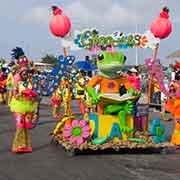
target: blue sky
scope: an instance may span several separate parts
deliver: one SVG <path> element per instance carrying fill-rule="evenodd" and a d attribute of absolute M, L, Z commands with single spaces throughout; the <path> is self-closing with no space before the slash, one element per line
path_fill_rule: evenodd
<path fill-rule="evenodd" d="M 71 18 L 73 30 L 82 30 L 85 28 L 89 28 L 96 27 L 101 32 L 105 34 L 114 32 L 115 31 L 121 31 L 129 33 L 135 31 L 136 22 L 138 25 L 138 32 L 143 33 L 148 30 L 150 22 L 158 16 L 162 5 L 167 5 L 170 9 L 170 14 L 173 27 L 173 32 L 169 38 L 161 41 L 158 55 L 162 60 L 163 63 L 168 61 L 163 58 L 170 53 L 180 48 L 178 46 L 180 42 L 180 0 L 27 0 L 6 0 L 1 2 L 0 11 L 1 30 L 0 31 L 0 57 L 10 59 L 10 50 L 16 46 L 23 47 L 28 57 L 34 60 L 39 60 L 44 54 L 53 54 L 57 55 L 62 53 L 61 41 L 50 34 L 48 23 L 51 15 L 51 5 L 57 5 L 61 6 L 65 14 L 66 14 Z M 139 62 L 143 63 L 145 57 L 149 57 L 153 55 L 151 50 L 138 49 Z M 124 52 L 128 55 L 128 63 L 131 64 L 135 61 L 135 49 L 131 49 Z M 86 51 L 75 51 L 70 53 L 76 55 L 78 59 L 82 59 L 84 55 L 89 53 Z"/>

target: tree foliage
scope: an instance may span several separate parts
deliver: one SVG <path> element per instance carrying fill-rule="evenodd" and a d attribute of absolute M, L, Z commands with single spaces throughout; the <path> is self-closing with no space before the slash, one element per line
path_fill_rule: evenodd
<path fill-rule="evenodd" d="M 55 66 L 57 65 L 57 61 L 58 61 L 56 57 L 53 55 L 46 54 L 45 56 L 41 58 L 41 60 L 42 58 L 41 63 L 53 64 L 51 65 Z"/>

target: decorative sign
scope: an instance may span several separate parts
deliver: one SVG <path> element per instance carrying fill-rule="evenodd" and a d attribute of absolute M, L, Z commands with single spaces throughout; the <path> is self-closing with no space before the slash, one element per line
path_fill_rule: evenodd
<path fill-rule="evenodd" d="M 153 34 L 149 31 L 143 34 L 135 33 L 125 34 L 121 32 L 116 32 L 110 35 L 100 35 L 98 31 L 95 29 L 91 30 L 85 30 L 81 32 L 78 33 L 75 37 L 74 41 L 75 45 L 81 48 L 87 49 L 91 51 L 94 50 L 98 51 L 99 50 L 106 50 L 109 48 L 111 51 L 111 48 L 124 48 L 122 49 L 138 47 L 139 48 L 149 48 L 154 49 L 156 46 L 160 41 L 157 37 L 156 39 Z"/>

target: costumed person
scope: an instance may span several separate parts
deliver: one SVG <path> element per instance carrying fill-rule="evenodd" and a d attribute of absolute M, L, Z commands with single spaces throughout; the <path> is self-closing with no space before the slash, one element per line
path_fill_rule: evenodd
<path fill-rule="evenodd" d="M 77 99 L 81 114 L 85 114 L 85 110 L 86 108 L 84 103 L 86 98 L 85 90 L 86 86 L 86 76 L 84 71 L 82 70 L 80 70 L 80 71 L 77 75 L 75 79 L 76 94 L 75 98 Z"/>
<path fill-rule="evenodd" d="M 69 87 L 70 89 L 69 84 L 70 86 L 70 80 L 68 80 L 64 77 L 62 77 L 60 86 L 62 101 L 63 106 L 64 110 L 64 116 L 70 116 L 72 112 L 70 112 L 71 103 L 69 98 L 71 97 L 68 97 L 72 95 L 71 94 Z"/>
<path fill-rule="evenodd" d="M 12 62 L 9 64 L 10 68 L 10 73 L 8 74 L 7 81 L 7 89 L 8 93 L 7 91 L 8 95 L 8 104 L 9 106 L 12 99 L 13 95 L 13 88 L 15 83 L 14 82 L 14 77 L 16 73 L 18 73 L 19 66 L 18 66 L 13 62 Z"/>
<path fill-rule="evenodd" d="M 166 101 L 165 106 L 165 110 L 171 113 L 172 113 L 175 124 L 174 132 L 173 133 L 171 138 L 171 142 L 176 145 L 179 146 L 180 146 L 180 93 L 180 80 L 179 76 L 178 69 L 180 70 L 180 63 L 176 62 L 177 63 L 173 66 L 176 68 L 175 81 L 174 79 L 170 85 L 169 90 L 169 94 L 170 92 L 171 97 L 169 97 Z"/>
<path fill-rule="evenodd" d="M 104 51 L 104 52 L 99 53 L 97 57 L 97 66 L 99 71 L 100 71 L 99 75 L 96 76 L 92 78 L 89 82 L 87 86 L 87 91 L 90 97 L 91 97 L 92 103 L 97 104 L 98 104 L 98 113 L 101 114 L 117 114 L 121 123 L 121 128 L 122 132 L 129 132 L 129 133 L 133 131 L 133 129 L 129 127 L 127 127 L 126 122 L 126 118 L 127 114 L 132 114 L 133 106 L 133 102 L 129 101 L 124 101 L 124 102 L 120 104 L 116 104 L 110 103 L 108 105 L 104 106 L 104 104 L 99 99 L 101 94 L 105 94 L 118 95 L 119 97 L 124 95 L 133 96 L 137 94 L 128 80 L 123 74 L 119 76 L 119 72 L 124 64 L 126 60 L 126 56 L 123 53 L 119 52 L 108 52 Z M 96 91 L 94 87 L 99 84 L 100 86 L 100 94 L 96 93 Z"/>
<path fill-rule="evenodd" d="M 5 104 L 6 102 L 6 91 L 7 89 L 6 90 L 7 86 L 7 75 L 5 71 L 6 71 L 6 68 L 2 67 L 0 69 L 0 102 Z"/>
<path fill-rule="evenodd" d="M 140 85 L 141 81 L 139 75 L 138 76 L 138 72 L 135 68 L 131 68 L 129 71 L 129 72 L 127 76 L 127 77 L 129 81 L 132 85 L 133 87 L 136 91 L 140 91 Z"/>
<path fill-rule="evenodd" d="M 165 104 L 168 97 L 162 92 L 161 95 L 162 111 L 161 110 L 162 119 L 166 121 L 170 121 L 172 119 L 168 118 L 168 113 L 165 109 Z M 163 70 L 166 75 L 164 79 L 163 80 L 164 85 L 166 92 L 169 92 L 169 85 L 171 81 L 172 77 L 171 76 L 171 72 L 170 68 L 166 67 L 168 68 L 164 68 L 164 70 Z"/>
<path fill-rule="evenodd" d="M 141 82 L 140 75 L 139 77 L 138 72 L 136 68 L 132 68 L 128 71 L 127 78 L 128 80 L 131 84 L 134 89 L 138 92 L 140 92 L 140 88 Z M 134 101 L 133 116 L 136 117 L 137 113 L 137 104 L 138 98 L 137 101 Z"/>
<path fill-rule="evenodd" d="M 158 83 L 156 79 L 154 79 L 153 84 L 153 102 L 156 109 L 157 111 L 158 109 L 161 113 L 161 91 Z"/>
<path fill-rule="evenodd" d="M 37 100 L 38 94 L 33 90 L 33 86 L 28 79 L 28 68 L 27 70 L 28 61 L 27 57 L 24 54 L 23 50 L 20 48 L 16 48 L 12 50 L 12 55 L 14 59 L 17 59 L 17 64 L 20 65 L 21 69 L 19 71 L 19 75 L 20 79 L 15 85 L 13 89 L 14 90 L 13 95 L 13 97 L 10 103 L 10 110 L 14 113 L 14 117 L 16 122 L 16 131 L 15 136 L 13 141 L 12 150 L 13 153 L 23 153 L 32 152 L 32 140 L 31 135 L 32 121 L 34 114 L 34 113 L 37 109 L 38 104 Z"/>
<path fill-rule="evenodd" d="M 62 87 L 64 87 L 65 82 L 64 78 L 62 78 L 61 83 L 58 88 L 57 88 L 55 92 L 53 92 L 51 99 L 52 112 L 53 118 L 59 118 L 61 117 L 60 113 L 60 109 L 62 101 L 62 91 L 63 91 Z"/>
<path fill-rule="evenodd" d="M 167 99 L 165 106 L 165 110 L 172 113 L 175 124 L 174 132 L 173 133 L 171 138 L 171 142 L 176 145 L 179 146 L 180 146 L 180 96 L 175 96 L 177 97 L 174 97 Z"/>

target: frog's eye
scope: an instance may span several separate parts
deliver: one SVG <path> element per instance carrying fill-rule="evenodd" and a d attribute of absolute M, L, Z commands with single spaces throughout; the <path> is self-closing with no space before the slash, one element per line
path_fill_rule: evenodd
<path fill-rule="evenodd" d="M 98 60 L 100 60 L 100 61 L 104 59 L 104 55 L 102 54 L 98 54 L 98 58 L 97 56 Z"/>
<path fill-rule="evenodd" d="M 125 55 L 124 58 L 123 63 L 125 63 L 127 59 L 127 57 Z"/>

